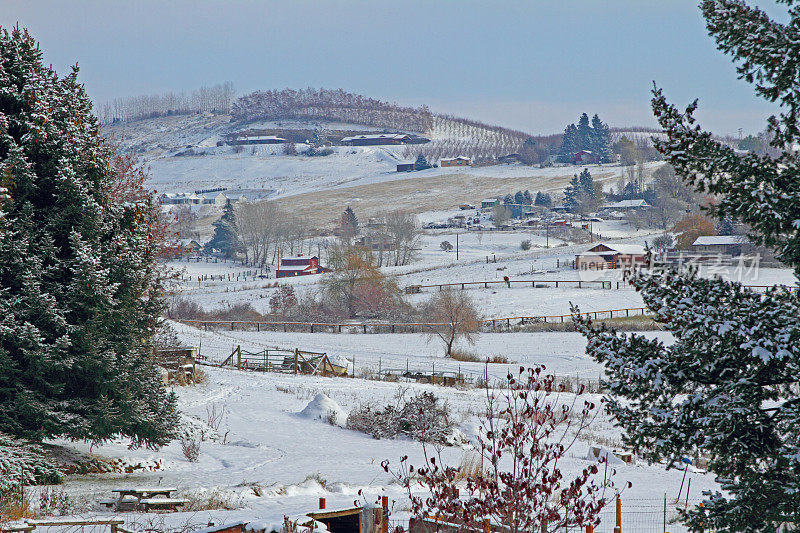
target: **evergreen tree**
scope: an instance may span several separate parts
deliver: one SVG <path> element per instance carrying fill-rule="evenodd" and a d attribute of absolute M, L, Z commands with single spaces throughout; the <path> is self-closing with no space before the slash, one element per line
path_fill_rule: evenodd
<path fill-rule="evenodd" d="M 762 141 L 758 138 L 752 135 L 748 135 L 738 143 L 737 147 L 738 149 L 748 151 L 748 152 L 759 153 L 763 150 L 763 145 Z"/>
<path fill-rule="evenodd" d="M 564 206 L 572 212 L 576 211 L 580 201 L 581 191 L 581 183 L 577 174 L 575 174 L 569 184 L 564 193 Z"/>
<path fill-rule="evenodd" d="M 515 193 L 514 198 L 514 203 L 521 205 L 525 205 L 525 197 L 523 192 L 519 191 Z"/>
<path fill-rule="evenodd" d="M 718 221 L 718 223 L 715 228 L 718 235 L 727 236 L 734 235 L 734 226 L 732 221 L 729 217 L 725 217 Z"/>
<path fill-rule="evenodd" d="M 427 159 L 425 158 L 424 154 L 420 153 L 414 165 L 414 169 L 418 171 L 419 170 L 423 170 L 427 169 L 432 168 L 432 165 L 428 163 Z"/>
<path fill-rule="evenodd" d="M 583 113 L 579 119 L 577 127 L 576 151 L 583 150 L 592 150 L 592 144 L 593 136 L 589 118 L 587 114 Z"/>
<path fill-rule="evenodd" d="M 594 183 L 588 168 L 584 168 L 578 178 L 581 192 L 591 198 L 596 199 L 596 192 L 594 187 Z"/>
<path fill-rule="evenodd" d="M 523 194 L 523 204 L 526 205 L 533 205 L 533 197 L 530 192 L 529 190 L 525 190 Z"/>
<path fill-rule="evenodd" d="M 589 171 L 586 167 L 579 175 L 575 175 L 571 181 L 569 186 L 565 189 L 565 199 L 564 204 L 571 212 L 576 213 L 585 214 L 593 209 L 596 205 L 598 199 L 593 180 Z"/>
<path fill-rule="evenodd" d="M 348 206 L 342 214 L 340 218 L 338 234 L 349 243 L 359 233 L 358 225 L 358 221 L 353 210 Z"/>
<path fill-rule="evenodd" d="M 226 258 L 234 258 L 244 249 L 239 236 L 233 205 L 228 198 L 223 209 L 223 213 L 219 220 L 212 224 L 215 229 L 211 240 L 205 246 L 206 252 L 212 252 L 216 251 Z"/>
<path fill-rule="evenodd" d="M 151 340 L 162 308 L 160 275 L 156 260 L 159 252 L 157 210 L 149 195 L 140 190 L 124 202 L 116 201 L 115 190 L 125 180 L 114 153 L 101 139 L 97 119 L 91 115 L 91 103 L 77 79 L 77 68 L 62 78 L 44 64 L 36 41 L 24 30 L 16 28 L 11 33 L 0 29 L 0 187 L 9 190 L 0 207 L 5 214 L 0 220 L 0 432 L 32 440 L 54 437 L 103 441 L 118 436 L 129 437 L 134 445 L 162 446 L 172 438 L 177 422 L 175 397 L 166 393 L 152 355 Z"/>
<path fill-rule="evenodd" d="M 560 162 L 571 162 L 574 154 L 579 150 L 578 145 L 578 130 L 574 124 L 570 124 L 565 129 L 562 142 L 558 152 Z"/>
<path fill-rule="evenodd" d="M 611 160 L 610 137 L 610 133 L 608 125 L 602 122 L 596 113 L 591 120 L 591 146 L 590 150 L 596 153 L 601 163 L 609 162 Z"/>
<path fill-rule="evenodd" d="M 541 191 L 537 193 L 534 201 L 534 205 L 538 206 L 547 207 L 552 207 L 552 200 L 551 196 L 547 193 L 542 193 Z"/>
<path fill-rule="evenodd" d="M 636 275 L 632 281 L 657 319 L 676 339 L 671 345 L 637 335 L 620 335 L 604 327 L 596 328 L 574 311 L 579 329 L 588 337 L 588 353 L 606 364 L 612 401 L 610 407 L 624 430 L 624 442 L 649 459 L 667 459 L 667 465 L 687 455 L 703 455 L 709 459 L 708 468 L 719 476 L 726 494 L 715 494 L 704 506 L 687 512 L 691 530 L 774 532 L 781 523 L 800 524 L 800 350 L 800 296 L 778 288 L 759 295 L 736 282 L 698 277 L 695 273 L 666 268 Z M 798 73 L 800 11 L 790 8 L 787 23 L 773 22 L 763 11 L 738 0 L 702 0 L 701 7 L 709 31 L 720 49 L 737 59 L 739 76 L 754 84 L 758 94 L 783 106 L 783 113 L 768 120 L 773 148 L 782 152 L 777 159 L 753 154 L 741 156 L 698 126 L 694 117 L 697 100 L 683 112 L 667 102 L 660 89 L 653 89 L 653 110 L 667 137 L 655 145 L 679 175 L 699 192 L 714 194 L 719 201 L 708 209 L 717 218 L 729 217 L 752 227 L 751 239 L 776 249 L 779 259 L 800 274 L 800 160 L 789 148 L 800 140 Z"/>

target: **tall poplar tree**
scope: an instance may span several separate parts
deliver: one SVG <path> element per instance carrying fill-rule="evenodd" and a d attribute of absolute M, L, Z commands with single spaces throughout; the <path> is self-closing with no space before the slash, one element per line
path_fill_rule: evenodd
<path fill-rule="evenodd" d="M 44 64 L 37 42 L 24 30 L 17 28 L 10 32 L 0 29 L 0 187 L 9 190 L 0 207 L 4 215 L 0 220 L 0 431 L 31 440 L 55 437 L 101 441 L 117 436 L 129 437 L 135 445 L 161 446 L 171 439 L 177 420 L 174 395 L 168 395 L 157 371 L 150 342 L 162 308 L 160 277 L 156 260 L 159 249 L 157 211 L 148 194 L 133 195 L 124 203 L 115 201 L 114 193 L 123 181 L 116 156 L 100 137 L 98 122 L 91 112 L 91 103 L 77 79 L 77 68 L 62 78 Z"/>
<path fill-rule="evenodd" d="M 694 273 L 664 267 L 653 272 L 636 274 L 631 281 L 659 322 L 676 339 L 671 345 L 635 334 L 619 334 L 604 327 L 595 327 L 573 309 L 579 330 L 588 338 L 588 353 L 606 365 L 612 401 L 609 406 L 624 430 L 624 442 L 649 459 L 667 459 L 669 465 L 686 455 L 707 457 L 709 469 L 718 475 L 725 493 L 717 493 L 687 515 L 692 531 L 747 532 L 776 532 L 781 523 L 800 525 L 800 298 L 797 293 L 777 288 L 758 295 L 737 282 L 700 278 Z M 686 183 L 719 199 L 709 210 L 712 215 L 745 223 L 752 230 L 750 238 L 775 249 L 779 259 L 800 274 L 800 158 L 791 148 L 800 141 L 800 9 L 790 7 L 786 24 L 773 21 L 762 11 L 739 0 L 703 0 L 700 5 L 709 31 L 721 50 L 735 59 L 740 77 L 755 85 L 756 94 L 781 105 L 781 113 L 767 120 L 773 148 L 782 152 L 777 159 L 753 154 L 741 155 L 700 128 L 694 117 L 697 100 L 682 112 L 668 102 L 658 87 L 653 90 L 652 108 L 667 137 L 655 145 Z"/>

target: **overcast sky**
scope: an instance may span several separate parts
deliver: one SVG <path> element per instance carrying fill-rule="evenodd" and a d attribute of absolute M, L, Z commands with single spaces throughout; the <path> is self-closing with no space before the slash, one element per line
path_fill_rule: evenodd
<path fill-rule="evenodd" d="M 94 0 L 74 1 L 0 0 L 0 25 L 7 28 L 17 23 L 30 29 L 41 44 L 46 60 L 62 74 L 77 61 L 87 90 L 97 103 L 121 96 L 187 90 L 231 80 L 240 94 L 258 89 L 293 87 L 336 87 L 401 104 L 427 104 L 435 111 L 451 113 L 536 133 L 558 132 L 582 112 L 597 113 L 612 125 L 655 125 L 648 103 L 653 79 L 663 88 L 670 99 L 682 106 L 699 97 L 702 124 L 720 135 L 759 131 L 775 108 L 756 98 L 748 83 L 738 80 L 732 62 L 718 51 L 706 31 L 695 0 L 451 0 L 320 0 L 136 1 Z M 759 0 L 773 15 L 782 13 L 768 0 Z"/>

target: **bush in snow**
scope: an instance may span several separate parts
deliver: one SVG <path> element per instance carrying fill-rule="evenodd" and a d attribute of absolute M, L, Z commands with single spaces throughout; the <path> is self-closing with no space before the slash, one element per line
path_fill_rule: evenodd
<path fill-rule="evenodd" d="M 394 405 L 390 403 L 382 408 L 367 404 L 353 411 L 347 419 L 346 427 L 372 435 L 376 439 L 406 436 L 418 441 L 448 444 L 453 432 L 453 426 L 447 404 L 439 402 L 438 398 L 430 392 L 423 392 L 409 397 L 404 390 L 398 392 Z"/>
<path fill-rule="evenodd" d="M 62 479 L 60 472 L 45 456 L 45 452 L 40 446 L 13 439 L 0 432 L 0 493 L 18 489 L 21 481 L 26 485 L 51 484 L 61 483 Z"/>
<path fill-rule="evenodd" d="M 446 522 L 455 522 L 465 525 L 479 524 L 487 517 L 510 533 L 563 531 L 598 525 L 600 512 L 617 492 L 610 478 L 614 470 L 602 460 L 588 464 L 572 478 L 562 472 L 562 464 L 581 433 L 589 428 L 597 412 L 593 403 L 581 397 L 583 391 L 566 399 L 554 375 L 544 375 L 542 366 L 508 374 L 502 389 L 486 393 L 485 411 L 481 414 L 474 454 L 464 458 L 459 468 L 442 464 L 440 456 L 432 456 L 424 449 L 425 459 L 423 465 L 410 465 L 407 457 L 402 458 L 398 470 L 390 470 L 388 461 L 383 461 L 382 467 L 397 479 L 406 490 L 411 503 L 411 513 L 416 517 L 435 516 Z"/>
<path fill-rule="evenodd" d="M 188 461 L 193 463 L 198 461 L 199 457 L 200 449 L 200 442 L 196 440 L 188 439 L 182 439 L 181 442 L 182 451 L 184 456 Z"/>

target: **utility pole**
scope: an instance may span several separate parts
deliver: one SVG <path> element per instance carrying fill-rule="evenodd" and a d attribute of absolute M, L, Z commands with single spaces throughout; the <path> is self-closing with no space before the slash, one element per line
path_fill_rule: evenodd
<path fill-rule="evenodd" d="M 546 224 L 546 247 L 549 248 L 549 228 L 550 224 L 548 221 Z"/>
<path fill-rule="evenodd" d="M 460 233 L 456 232 L 456 248 L 457 258 L 456 256 L 457 262 L 459 259 L 459 234 Z"/>

